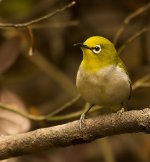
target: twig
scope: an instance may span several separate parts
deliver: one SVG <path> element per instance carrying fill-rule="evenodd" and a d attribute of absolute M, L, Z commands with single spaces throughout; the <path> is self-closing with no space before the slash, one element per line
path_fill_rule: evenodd
<path fill-rule="evenodd" d="M 90 142 L 99 138 L 118 134 L 129 133 L 141 132 L 150 133 L 150 110 L 148 107 L 147 109 L 141 110 L 137 110 L 125 112 L 120 115 L 116 114 L 105 115 L 97 117 L 98 118 L 88 119 L 86 121 L 85 126 L 82 130 L 82 132 L 79 128 L 79 121 L 76 121 L 65 124 L 52 127 L 39 129 L 34 131 L 22 134 L 13 135 L 0 137 L 0 160 L 6 159 L 12 157 L 23 155 L 29 153 L 38 152 L 41 150 L 62 147 Z"/>
<path fill-rule="evenodd" d="M 13 108 L 1 103 L 0 104 L 0 109 L 2 109 L 15 113 L 24 117 L 33 121 L 37 121 L 35 122 L 42 121 L 56 121 L 69 120 L 74 119 L 80 117 L 80 116 L 83 112 L 83 110 L 74 112 L 72 113 L 70 113 L 66 115 L 52 116 L 52 114 L 40 116 L 37 116 L 26 113 Z M 90 112 L 94 112 L 100 109 L 101 108 L 97 106 L 97 107 L 92 108 Z"/>
<path fill-rule="evenodd" d="M 33 55 L 34 43 L 34 37 L 31 27 L 27 26 L 28 33 L 29 33 L 30 40 L 29 53 L 28 51 L 29 56 L 32 56 Z"/>
<path fill-rule="evenodd" d="M 11 108 L 8 106 L 4 104 L 0 103 L 0 108 L 6 110 L 17 114 L 22 116 L 31 120 L 38 121 L 42 121 L 46 118 L 43 116 L 37 116 L 26 113 L 18 110 L 11 107 Z"/>
<path fill-rule="evenodd" d="M 79 111 L 78 111 L 68 114 L 64 115 L 54 116 L 47 118 L 47 116 L 45 117 L 46 119 L 44 120 L 51 121 L 56 121 L 71 120 L 76 119 L 80 117 L 83 112 L 83 110 Z M 94 112 L 98 111 L 100 108 L 100 106 L 97 106 L 93 107 L 90 111 L 91 113 Z"/>
<path fill-rule="evenodd" d="M 80 95 L 77 95 L 76 97 L 71 100 L 67 102 L 55 111 L 47 115 L 43 116 L 37 116 L 22 112 L 18 110 L 6 105 L 2 103 L 0 103 L 0 109 L 3 109 L 8 111 L 13 112 L 22 116 L 28 119 L 35 121 L 56 121 L 69 120 L 74 119 L 78 117 L 80 117 L 80 116 L 83 112 L 83 110 L 67 114 L 68 115 L 64 115 L 54 116 L 57 114 L 61 112 L 65 109 L 72 105 L 74 103 L 79 99 Z M 149 82 L 150 78 L 150 74 L 147 75 L 139 79 L 133 84 L 132 89 L 134 92 L 137 88 L 142 87 L 149 86 L 150 88 L 150 84 Z M 99 110 L 100 108 L 100 106 L 92 108 L 90 112 L 94 112 Z"/>
<path fill-rule="evenodd" d="M 150 3 L 149 3 L 144 6 L 138 9 L 134 12 L 129 15 L 125 18 L 123 23 L 116 34 L 114 38 L 114 41 L 113 41 L 115 45 L 116 45 L 121 35 L 124 31 L 126 27 L 130 22 L 132 20 L 144 12 L 150 9 Z"/>
<path fill-rule="evenodd" d="M 24 23 L 14 23 L 16 24 L 10 23 L 0 23 L 0 28 L 7 28 L 5 27 L 12 28 L 12 27 L 15 28 L 27 28 L 25 27 L 30 26 L 34 24 L 38 23 L 51 17 L 57 14 L 58 13 L 59 13 L 67 9 L 68 8 L 69 8 L 75 5 L 76 3 L 77 2 L 73 1 L 72 2 L 62 8 L 58 9 L 53 12 L 38 18 Z"/>
<path fill-rule="evenodd" d="M 77 95 L 77 96 L 73 98 L 73 99 L 68 102 L 65 103 L 65 104 L 58 108 L 57 109 L 46 116 L 47 119 L 51 117 L 56 115 L 57 114 L 61 112 L 67 108 L 75 103 L 80 97 L 80 95 Z"/>
<path fill-rule="evenodd" d="M 75 91 L 75 87 L 74 85 L 63 73 L 58 70 L 43 57 L 39 55 L 34 57 L 27 57 L 42 70 L 45 72 L 57 82 L 69 95 L 73 96 L 77 93 Z M 73 1 L 72 2 L 62 8 L 58 9 L 53 12 L 38 18 L 24 23 L 19 23 L 15 24 L 9 23 L 0 23 L 0 28 L 12 27 L 17 28 L 27 28 L 28 30 L 31 41 L 31 44 L 29 50 L 29 55 L 32 55 L 33 51 L 33 48 L 34 40 L 32 31 L 30 27 L 35 24 L 40 22 L 53 16 L 75 5 L 75 3 L 77 2 Z M 38 60 L 41 59 L 40 61 Z"/>
<path fill-rule="evenodd" d="M 124 49 L 125 49 L 128 44 L 132 42 L 138 37 L 142 34 L 148 31 L 150 31 L 150 28 L 149 27 L 145 27 L 141 29 L 141 30 L 137 32 L 128 39 L 127 40 L 118 50 L 118 55 L 120 55 Z"/>
<path fill-rule="evenodd" d="M 63 73 L 58 70 L 43 57 L 39 55 L 34 57 L 27 57 L 42 70 L 45 72 L 57 82 L 69 95 L 73 96 L 77 93 L 75 91 L 75 87 L 72 83 Z M 29 55 L 32 55 L 33 51 L 34 40 L 32 31 L 30 27 L 35 24 L 40 22 L 53 16 L 75 5 L 75 3 L 77 2 L 73 1 L 72 2 L 62 8 L 58 9 L 53 12 L 38 18 L 24 23 L 13 24 L 11 23 L 0 23 L 0 28 L 12 27 L 17 28 L 27 28 L 28 30 L 31 41 L 31 44 L 29 50 Z"/>
<path fill-rule="evenodd" d="M 26 57 L 33 63 L 38 67 L 39 67 L 39 69 L 45 73 L 57 83 L 59 83 L 57 84 L 61 86 L 60 87 L 72 97 L 76 96 L 76 90 L 75 86 L 69 78 L 59 70 L 49 61 L 43 56 L 38 52 L 40 51 L 35 50 L 35 54 L 31 57 L 25 54 L 23 55 Z"/>
<path fill-rule="evenodd" d="M 49 29 L 52 28 L 65 28 L 63 27 L 67 28 L 65 27 L 70 27 L 79 25 L 79 21 L 75 20 L 71 21 L 63 22 L 52 23 L 52 24 L 48 22 L 47 23 L 39 24 L 32 25 L 32 29 L 36 29 L 49 28 Z"/>
<path fill-rule="evenodd" d="M 150 74 L 147 75 L 139 79 L 133 84 L 132 89 L 133 90 L 135 90 L 140 87 L 145 87 L 145 84 L 147 86 L 148 84 L 150 88 Z"/>

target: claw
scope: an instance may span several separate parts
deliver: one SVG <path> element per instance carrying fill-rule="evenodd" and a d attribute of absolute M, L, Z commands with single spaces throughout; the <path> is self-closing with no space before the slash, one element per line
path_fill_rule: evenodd
<path fill-rule="evenodd" d="M 118 111 L 117 112 L 117 113 L 120 117 L 124 111 L 125 113 L 125 109 L 123 107 Z"/>
<path fill-rule="evenodd" d="M 80 130 L 82 131 L 84 125 L 85 127 L 85 117 L 88 112 L 94 105 L 95 104 L 89 104 L 88 108 L 87 106 L 86 108 L 84 112 L 84 114 L 83 112 L 80 118 L 80 122 L 79 120 L 80 124 Z"/>
<path fill-rule="evenodd" d="M 83 113 L 80 118 L 79 123 L 80 121 L 80 130 L 82 130 L 84 125 L 85 125 L 85 113 Z"/>

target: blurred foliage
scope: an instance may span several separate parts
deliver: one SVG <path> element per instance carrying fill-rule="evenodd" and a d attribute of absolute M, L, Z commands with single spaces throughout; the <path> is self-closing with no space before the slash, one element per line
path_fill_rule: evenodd
<path fill-rule="evenodd" d="M 2 0 L 0 4 L 0 7 L 1 15 L 8 17 L 10 20 L 10 18 L 14 18 L 16 19 L 21 18 L 25 16 L 30 12 L 31 12 L 36 1 L 34 0 L 35 1 L 27 0 Z"/>

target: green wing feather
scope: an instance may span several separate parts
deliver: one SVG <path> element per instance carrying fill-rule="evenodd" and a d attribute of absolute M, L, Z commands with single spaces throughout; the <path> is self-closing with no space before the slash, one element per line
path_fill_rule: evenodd
<path fill-rule="evenodd" d="M 123 69 L 126 74 L 128 75 L 129 79 L 130 89 L 130 93 L 128 99 L 131 99 L 132 87 L 131 82 L 128 71 L 127 70 L 125 65 L 121 59 L 119 58 L 118 62 L 118 66 Z"/>

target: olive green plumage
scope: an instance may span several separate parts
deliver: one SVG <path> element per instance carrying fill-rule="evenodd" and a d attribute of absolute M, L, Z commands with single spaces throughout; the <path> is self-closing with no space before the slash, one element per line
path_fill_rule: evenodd
<path fill-rule="evenodd" d="M 103 106 L 117 107 L 121 107 L 122 104 L 127 101 L 127 100 L 130 95 L 131 90 L 130 87 L 130 80 L 125 66 L 123 62 L 118 55 L 118 54 L 112 42 L 107 39 L 103 37 L 98 36 L 94 36 L 89 38 L 82 44 L 83 43 L 78 43 L 78 44 L 81 48 L 83 52 L 83 59 L 79 68 L 77 76 L 76 84 L 79 91 L 82 97 L 88 102 L 92 104 L 95 104 Z"/>

